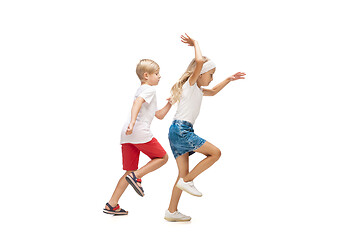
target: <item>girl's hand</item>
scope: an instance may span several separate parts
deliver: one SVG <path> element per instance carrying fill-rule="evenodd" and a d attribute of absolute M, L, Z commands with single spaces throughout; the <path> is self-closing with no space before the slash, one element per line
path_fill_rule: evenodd
<path fill-rule="evenodd" d="M 188 44 L 188 46 L 194 46 L 195 42 L 195 40 L 191 38 L 185 33 L 186 37 L 182 35 L 181 36 L 182 41 L 181 39 L 181 41 L 186 44 Z"/>
<path fill-rule="evenodd" d="M 169 103 L 172 105 L 173 105 L 173 102 L 171 97 L 170 97 L 166 99 L 168 102 Z"/>
<path fill-rule="evenodd" d="M 244 77 L 246 74 L 242 72 L 239 72 L 233 75 L 228 78 L 230 81 L 238 80 L 239 79 L 245 79 L 245 77 Z"/>
<path fill-rule="evenodd" d="M 131 135 L 133 130 L 134 124 L 135 123 L 130 123 L 126 131 L 126 135 Z"/>

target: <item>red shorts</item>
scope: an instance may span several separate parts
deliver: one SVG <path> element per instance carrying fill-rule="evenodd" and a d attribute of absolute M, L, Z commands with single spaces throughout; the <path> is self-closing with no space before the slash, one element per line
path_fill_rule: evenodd
<path fill-rule="evenodd" d="M 146 143 L 137 144 L 127 143 L 122 144 L 122 151 L 123 169 L 127 171 L 134 171 L 138 169 L 138 167 L 140 151 L 147 155 L 150 159 L 161 158 L 163 158 L 166 154 L 166 152 L 157 140 L 156 138 L 152 138 L 152 140 Z"/>

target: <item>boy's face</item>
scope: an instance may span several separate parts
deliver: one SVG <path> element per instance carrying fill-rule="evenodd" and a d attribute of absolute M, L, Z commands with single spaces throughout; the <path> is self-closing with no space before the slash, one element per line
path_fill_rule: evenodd
<path fill-rule="evenodd" d="M 159 71 L 155 71 L 157 72 L 151 74 L 147 73 L 145 73 L 145 81 L 146 81 L 145 83 L 151 86 L 155 86 L 158 85 L 159 82 L 161 77 Z"/>

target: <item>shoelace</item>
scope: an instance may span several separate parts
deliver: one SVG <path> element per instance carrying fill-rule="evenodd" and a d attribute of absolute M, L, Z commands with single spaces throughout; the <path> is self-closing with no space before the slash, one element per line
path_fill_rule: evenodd
<path fill-rule="evenodd" d="M 184 217 L 187 217 L 185 215 L 178 211 L 176 211 L 173 213 L 177 216 Z"/>

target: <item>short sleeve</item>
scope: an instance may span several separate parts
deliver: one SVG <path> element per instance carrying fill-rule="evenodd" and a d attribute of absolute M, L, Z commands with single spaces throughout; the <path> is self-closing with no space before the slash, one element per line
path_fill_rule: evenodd
<path fill-rule="evenodd" d="M 199 89 L 201 92 L 202 93 L 203 93 L 203 89 L 201 86 L 200 89 L 197 85 L 197 83 L 195 83 L 192 87 L 189 82 L 190 81 L 186 81 L 183 86 L 183 89 L 192 89 L 189 91 L 195 91 L 195 89 Z"/>
<path fill-rule="evenodd" d="M 156 95 L 156 89 L 154 87 L 150 87 L 146 89 L 140 93 L 138 97 L 142 97 L 147 103 L 150 103 L 155 95 Z"/>

